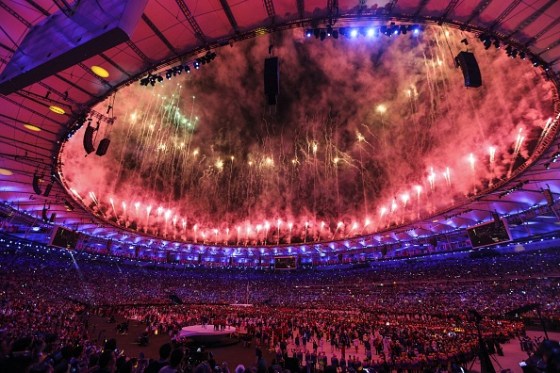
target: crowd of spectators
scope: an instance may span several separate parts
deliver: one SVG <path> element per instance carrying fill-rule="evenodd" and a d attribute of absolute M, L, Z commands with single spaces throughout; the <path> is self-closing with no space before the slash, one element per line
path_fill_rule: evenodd
<path fill-rule="evenodd" d="M 151 267 L 126 264 L 104 258 L 97 260 L 81 253 L 58 250 L 12 249 L 3 247 L 0 252 L 0 350 L 2 354 L 0 364 L 8 372 L 67 372 L 143 372 L 150 361 L 141 356 L 133 357 L 120 356 L 116 346 L 100 343 L 87 324 L 92 314 L 110 315 L 143 322 L 153 331 L 157 330 L 175 337 L 168 359 L 182 361 L 177 367 L 205 373 L 216 370 L 217 363 L 193 365 L 177 336 L 183 326 L 227 321 L 261 348 L 275 351 L 276 359 L 270 366 L 275 370 L 295 362 L 300 369 L 351 371 L 367 368 L 380 372 L 395 368 L 413 371 L 427 368 L 447 371 L 452 363 L 462 363 L 472 358 L 479 346 L 475 324 L 466 311 L 472 309 L 483 315 L 482 328 L 488 347 L 500 349 L 498 343 L 523 333 L 522 323 L 504 320 L 504 312 L 532 303 L 538 303 L 542 314 L 549 323 L 560 320 L 560 253 L 554 249 L 507 254 L 491 257 L 471 258 L 466 253 L 371 263 L 365 266 L 331 269 L 283 272 L 275 271 Z M 239 303 L 251 303 L 250 307 L 231 306 Z M 173 372 L 173 365 L 162 372 Z M 178 298 L 183 304 L 173 304 Z"/>

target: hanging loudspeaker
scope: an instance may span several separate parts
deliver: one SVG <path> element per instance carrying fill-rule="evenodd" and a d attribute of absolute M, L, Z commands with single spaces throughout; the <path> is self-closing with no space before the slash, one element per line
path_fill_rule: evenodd
<path fill-rule="evenodd" d="M 477 62 L 475 57 L 473 53 L 461 51 L 455 58 L 456 65 L 461 68 L 464 78 L 464 83 L 466 87 L 481 87 L 482 83 L 481 73 Z"/>
<path fill-rule="evenodd" d="M 277 97 L 279 93 L 279 62 L 278 57 L 271 57 L 265 59 L 264 73 L 264 89 L 267 100 L 267 105 L 276 105 Z"/>
<path fill-rule="evenodd" d="M 55 221 L 56 217 L 56 213 L 52 213 L 50 217 L 49 222 L 52 223 Z"/>
<path fill-rule="evenodd" d="M 96 129 L 89 125 L 86 128 L 84 135 L 83 141 L 83 145 L 86 152 L 88 154 L 96 150 L 93 144 L 93 135 Z"/>
<path fill-rule="evenodd" d="M 53 186 L 53 183 L 52 182 L 48 184 L 43 195 L 43 196 L 48 197 L 50 193 Z"/>
<path fill-rule="evenodd" d="M 548 207 L 549 206 L 553 206 L 554 204 L 554 198 L 550 189 L 544 189 L 542 192 L 547 202 Z"/>
<path fill-rule="evenodd" d="M 39 185 L 41 178 L 40 176 L 35 173 L 33 177 L 33 181 L 32 183 L 33 189 L 36 194 L 41 195 L 42 193 L 41 189 Z"/>
<path fill-rule="evenodd" d="M 100 141 L 100 142 L 96 152 L 96 155 L 101 156 L 105 155 L 107 151 L 110 144 L 110 140 L 109 138 L 105 138 Z"/>
<path fill-rule="evenodd" d="M 44 222 L 48 221 L 47 211 L 48 211 L 47 207 L 45 205 L 42 210 L 42 218 Z"/>

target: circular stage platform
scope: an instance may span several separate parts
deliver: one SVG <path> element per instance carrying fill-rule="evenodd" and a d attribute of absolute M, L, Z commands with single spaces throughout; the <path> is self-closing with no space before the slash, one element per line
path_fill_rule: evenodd
<path fill-rule="evenodd" d="M 184 338 L 202 337 L 221 336 L 219 337 L 227 336 L 231 334 L 236 332 L 236 327 L 227 326 L 225 329 L 221 330 L 214 329 L 214 325 L 194 325 L 192 326 L 183 327 L 179 334 L 179 337 Z"/>
<path fill-rule="evenodd" d="M 207 347 L 216 347 L 232 345 L 240 341 L 236 338 L 232 338 L 231 335 L 236 332 L 236 328 L 228 326 L 224 329 L 214 329 L 214 325 L 196 325 L 183 327 L 179 333 L 178 337 L 181 339 L 187 339 L 198 345 L 203 345 Z"/>

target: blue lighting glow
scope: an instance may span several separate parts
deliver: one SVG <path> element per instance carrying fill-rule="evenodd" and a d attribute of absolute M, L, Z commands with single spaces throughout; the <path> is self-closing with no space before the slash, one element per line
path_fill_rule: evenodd
<path fill-rule="evenodd" d="M 418 35 L 420 31 L 419 28 L 415 28 L 413 31 L 414 36 L 415 35 Z"/>
<path fill-rule="evenodd" d="M 370 37 L 374 37 L 375 35 L 375 29 L 373 28 L 369 28 L 367 31 L 367 36 Z"/>
<path fill-rule="evenodd" d="M 353 38 L 357 37 L 358 33 L 358 30 L 356 29 L 352 29 L 350 33 L 350 36 Z"/>

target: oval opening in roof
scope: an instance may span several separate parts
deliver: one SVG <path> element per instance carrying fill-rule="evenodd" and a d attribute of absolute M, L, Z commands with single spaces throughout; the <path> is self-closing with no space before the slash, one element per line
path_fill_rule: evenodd
<path fill-rule="evenodd" d="M 320 30 L 290 30 L 280 33 L 271 51 L 269 38 L 256 38 L 215 50 L 216 56 L 209 61 L 202 55 L 153 73 L 154 81 L 138 82 L 121 89 L 112 108 L 117 119 L 113 125 L 102 122 L 96 139 L 110 136 L 111 144 L 104 157 L 84 157 L 83 138 L 85 126 L 68 141 L 62 152 L 62 172 L 69 187 L 77 191 L 90 211 L 124 228 L 179 241 L 229 245 L 271 245 L 342 239 L 372 233 L 424 218 L 439 210 L 447 209 L 509 177 L 529 159 L 549 130 L 554 110 L 554 83 L 545 80 L 528 60 L 509 58 L 503 49 L 486 48 L 476 35 L 432 25 L 421 31 L 377 28 L 373 33 L 349 26 L 344 30 Z M 477 58 L 484 82 L 480 88 L 466 88 L 463 74 L 456 66 L 455 56 L 468 48 Z M 263 83 L 265 60 L 273 55 L 279 57 L 279 92 L 276 105 L 269 105 Z M 193 68 L 195 61 L 199 68 L 185 74 L 185 65 Z M 108 103 L 100 103 L 96 110 L 104 113 Z"/>

